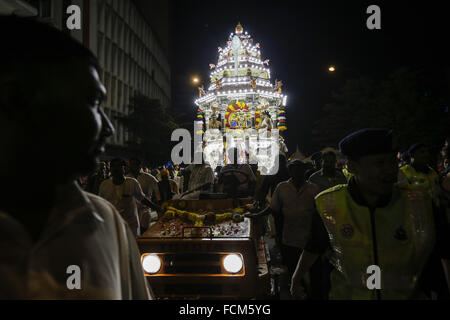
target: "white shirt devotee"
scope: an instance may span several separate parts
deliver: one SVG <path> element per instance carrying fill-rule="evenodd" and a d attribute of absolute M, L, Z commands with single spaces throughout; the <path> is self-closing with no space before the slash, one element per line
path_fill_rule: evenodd
<path fill-rule="evenodd" d="M 113 204 L 130 227 L 133 233 L 137 238 L 140 234 L 140 225 L 137 204 L 137 202 L 141 202 L 145 196 L 138 181 L 134 178 L 126 177 L 123 183 L 119 185 L 114 185 L 112 178 L 104 181 L 101 183 L 99 191 L 99 196 L 107 200 Z"/>
<path fill-rule="evenodd" d="M 153 194 L 158 202 L 161 198 L 159 192 L 158 181 L 152 174 L 146 173 L 141 170 L 137 178 L 143 192 L 148 199 L 151 199 Z M 137 204 L 139 220 L 141 228 L 147 229 L 149 226 L 152 219 L 156 219 L 158 217 L 157 212 L 142 204 L 139 201 Z M 130 173 L 127 177 L 134 178 Z"/>
<path fill-rule="evenodd" d="M 296 188 L 291 179 L 289 180 L 278 184 L 272 196 L 270 205 L 271 209 L 278 213 L 283 215 L 284 219 L 282 234 L 282 243 L 289 246 L 301 248 L 304 248 L 309 238 L 309 234 L 311 226 L 312 215 L 315 209 L 314 198 L 319 192 L 319 187 L 313 183 L 305 182 L 303 186 L 298 191 Z"/>

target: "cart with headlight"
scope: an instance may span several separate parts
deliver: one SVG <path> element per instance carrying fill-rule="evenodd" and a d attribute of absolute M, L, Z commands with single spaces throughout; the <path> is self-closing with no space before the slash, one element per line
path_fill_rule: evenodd
<path fill-rule="evenodd" d="M 137 240 L 141 254 L 141 260 L 145 275 L 153 291 L 158 298 L 240 298 L 244 299 L 269 297 L 271 293 L 271 281 L 269 271 L 269 257 L 260 228 L 253 219 L 244 218 L 245 206 L 249 204 L 249 199 L 210 199 L 206 200 L 171 200 L 166 204 L 164 215 Z"/>

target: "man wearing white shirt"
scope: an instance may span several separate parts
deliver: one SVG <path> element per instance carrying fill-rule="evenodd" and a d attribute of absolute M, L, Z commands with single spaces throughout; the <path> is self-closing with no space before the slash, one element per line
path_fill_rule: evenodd
<path fill-rule="evenodd" d="M 148 199 L 147 199 L 141 188 L 140 184 L 136 179 L 124 176 L 124 163 L 122 159 L 116 158 L 111 161 L 111 172 L 112 178 L 105 181 L 100 185 L 99 196 L 111 202 L 116 208 L 130 227 L 136 238 L 140 235 L 140 225 L 137 204 L 137 202 L 152 208 L 159 208 Z"/>
<path fill-rule="evenodd" d="M 139 183 L 143 192 L 148 199 L 152 199 L 152 195 L 156 201 L 160 201 L 160 197 L 158 185 L 158 180 L 152 175 L 143 171 L 140 160 L 136 158 L 129 159 L 129 167 L 130 171 L 128 177 L 136 179 Z M 138 210 L 139 220 L 141 228 L 141 233 L 146 231 L 149 226 L 151 221 L 157 219 L 157 212 L 149 210 L 150 208 L 137 202 Z"/>

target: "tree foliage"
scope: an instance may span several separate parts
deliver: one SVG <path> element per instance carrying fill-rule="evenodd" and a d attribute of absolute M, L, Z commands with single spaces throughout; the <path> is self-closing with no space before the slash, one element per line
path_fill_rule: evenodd
<path fill-rule="evenodd" d="M 130 148 L 134 149 L 147 165 L 155 166 L 165 163 L 170 159 L 171 147 L 171 133 L 178 127 L 173 112 L 162 106 L 159 100 L 150 98 L 138 93 L 132 100 L 130 107 L 130 114 L 119 119 L 127 129 L 130 135 L 130 139 L 126 142 Z"/>
<path fill-rule="evenodd" d="M 390 128 L 394 130 L 397 141 L 398 147 L 406 147 L 419 140 L 430 145 L 438 143 L 448 134 L 449 120 L 449 114 L 445 112 L 446 101 L 435 89 L 432 77 L 422 70 L 415 70 L 407 68 L 400 68 L 392 73 L 387 79 L 378 81 L 365 77 L 348 80 L 338 91 L 333 93 L 333 101 L 323 107 L 323 116 L 313 125 L 313 136 L 319 148 L 327 146 L 334 146 L 346 135 L 359 129 L 370 127 L 379 128 Z"/>

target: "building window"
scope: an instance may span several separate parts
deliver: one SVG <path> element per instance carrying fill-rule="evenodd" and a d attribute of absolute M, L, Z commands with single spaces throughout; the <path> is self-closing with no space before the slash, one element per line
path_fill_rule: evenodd
<path fill-rule="evenodd" d="M 130 21 L 129 19 L 130 3 L 129 1 L 124 1 L 124 12 L 123 16 L 125 21 L 129 22 Z"/>
<path fill-rule="evenodd" d="M 122 43 L 121 47 L 123 48 L 124 51 L 126 49 L 127 35 L 127 29 L 126 22 L 123 20 L 121 20 L 121 27 L 122 39 Z"/>
<path fill-rule="evenodd" d="M 117 95 L 118 106 L 120 111 L 123 111 L 124 107 L 123 108 L 122 95 L 122 82 L 119 80 L 118 80 Z"/>
<path fill-rule="evenodd" d="M 44 18 L 48 18 L 51 17 L 52 11 L 52 1 L 50 0 L 41 0 L 40 3 L 39 9 L 40 13 L 40 17 Z"/>
<path fill-rule="evenodd" d="M 121 137 L 122 139 L 122 127 L 120 123 L 119 122 L 118 120 L 117 124 L 118 122 L 118 129 L 117 140 L 118 144 L 121 144 L 122 140 Z"/>
<path fill-rule="evenodd" d="M 104 60 L 104 38 L 102 33 L 100 32 L 98 32 L 98 36 L 97 53 L 98 58 L 99 56 L 100 64 L 102 64 L 103 66 Z"/>
<path fill-rule="evenodd" d="M 136 88 L 139 90 L 141 90 L 141 80 L 140 82 L 141 78 L 140 69 L 137 65 L 136 72 Z"/>
<path fill-rule="evenodd" d="M 135 17 L 134 8 L 135 7 L 131 6 L 129 15 L 129 19 L 128 20 L 130 24 L 131 29 L 134 31 L 135 29 Z"/>
<path fill-rule="evenodd" d="M 100 81 L 103 85 L 104 81 L 103 68 L 100 66 L 97 71 L 98 71 Z"/>
<path fill-rule="evenodd" d="M 123 91 L 124 99 L 124 112 L 127 113 L 127 109 L 129 101 L 128 100 L 128 86 L 126 85 L 124 85 L 124 93 Z"/>
<path fill-rule="evenodd" d="M 131 76 L 132 76 L 132 82 L 134 87 L 137 87 L 137 78 L 138 70 L 137 65 L 134 61 L 133 64 L 133 72 Z"/>
<path fill-rule="evenodd" d="M 101 30 L 104 30 L 105 26 L 104 25 L 104 11 L 105 9 L 104 0 L 100 0 L 98 1 L 97 14 L 97 19 L 98 25 L 99 25 Z"/>
<path fill-rule="evenodd" d="M 117 117 L 116 112 L 113 111 L 112 114 L 114 121 L 113 119 L 114 123 L 114 127 L 116 128 L 116 134 L 114 136 L 114 143 L 117 143 L 118 139 L 118 121 Z"/>
<path fill-rule="evenodd" d="M 111 33 L 111 37 L 112 41 L 116 42 L 117 41 L 116 34 L 116 15 L 113 13 L 112 12 L 113 17 L 112 15 L 111 30 L 112 30 Z"/>
<path fill-rule="evenodd" d="M 104 82 L 107 92 L 107 97 L 106 102 L 107 106 L 110 106 L 110 97 L 111 93 L 110 88 L 111 90 L 110 83 L 110 76 L 108 72 L 105 72 L 105 84 Z"/>
<path fill-rule="evenodd" d="M 106 37 L 105 46 L 105 50 L 104 55 L 105 53 L 105 60 L 104 58 L 105 64 L 105 68 L 109 71 L 111 70 L 110 61 L 111 47 L 111 43 L 109 39 L 107 38 Z"/>
<path fill-rule="evenodd" d="M 123 30 L 123 25 L 121 20 L 120 19 L 116 20 L 118 21 L 118 37 L 117 42 L 120 47 L 124 46 L 123 45 L 123 36 L 122 38 Z"/>
<path fill-rule="evenodd" d="M 125 4 L 123 4 L 127 1 L 124 1 L 120 0 L 119 3 L 118 11 L 120 16 L 123 17 L 124 8 Z"/>
<path fill-rule="evenodd" d="M 117 72 L 117 47 L 114 43 L 112 46 L 112 73 L 116 74 Z"/>
<path fill-rule="evenodd" d="M 114 77 L 112 77 L 111 90 L 111 106 L 114 107 L 115 105 L 116 99 L 115 101 L 116 85 L 116 78 Z"/>
<path fill-rule="evenodd" d="M 119 47 L 118 49 L 118 53 L 117 70 L 118 70 L 117 73 L 120 77 L 123 77 L 122 68 L 122 51 Z"/>
<path fill-rule="evenodd" d="M 107 6 L 106 5 L 105 14 L 105 31 L 106 35 L 110 36 L 111 35 L 110 32 L 111 28 L 110 30 L 111 11 L 109 7 Z"/>
<path fill-rule="evenodd" d="M 128 58 L 125 52 L 123 52 L 123 72 L 122 79 L 126 82 L 128 81 L 127 76 L 127 66 Z"/>
<path fill-rule="evenodd" d="M 134 47 L 134 38 L 132 33 L 130 30 L 129 37 L 129 47 L 128 45 L 129 50 L 128 50 L 130 55 L 133 56 L 133 51 L 132 51 Z"/>

